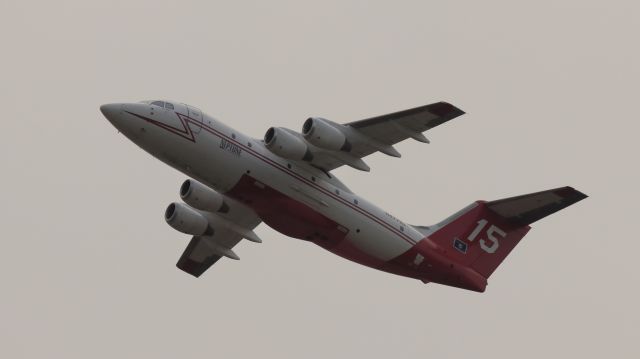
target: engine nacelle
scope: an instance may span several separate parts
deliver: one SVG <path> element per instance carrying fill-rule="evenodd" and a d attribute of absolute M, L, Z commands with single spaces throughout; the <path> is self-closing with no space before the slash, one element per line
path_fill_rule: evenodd
<path fill-rule="evenodd" d="M 310 117 L 304 122 L 302 130 L 303 135 L 306 140 L 316 146 L 325 149 L 335 151 L 349 151 L 351 147 L 344 134 L 325 119 L 316 117 Z"/>
<path fill-rule="evenodd" d="M 267 131 L 264 137 L 265 146 L 274 153 L 284 158 L 295 160 L 311 161 L 313 157 L 305 141 L 293 134 L 282 128 L 271 127 Z"/>
<path fill-rule="evenodd" d="M 203 211 L 227 213 L 229 211 L 229 207 L 224 200 L 224 196 L 201 183 L 189 178 L 180 186 L 180 196 L 185 203 L 192 207 Z"/>
<path fill-rule="evenodd" d="M 208 220 L 199 212 L 185 204 L 181 203 L 177 203 L 173 202 L 168 206 L 165 212 L 165 219 L 168 224 L 176 230 L 186 234 L 195 235 L 209 235 L 213 234 L 213 230 L 209 225 Z"/>

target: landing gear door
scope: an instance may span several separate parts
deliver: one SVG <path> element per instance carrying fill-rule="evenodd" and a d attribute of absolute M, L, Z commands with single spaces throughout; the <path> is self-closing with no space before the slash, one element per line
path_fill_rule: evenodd
<path fill-rule="evenodd" d="M 193 123 L 190 123 L 191 129 L 193 133 L 197 134 L 201 131 L 202 127 L 201 128 L 203 121 L 203 115 L 201 110 L 192 106 L 187 105 L 188 115 L 191 119 L 196 120 L 192 122 L 195 122 L 199 124 L 197 125 Z"/>

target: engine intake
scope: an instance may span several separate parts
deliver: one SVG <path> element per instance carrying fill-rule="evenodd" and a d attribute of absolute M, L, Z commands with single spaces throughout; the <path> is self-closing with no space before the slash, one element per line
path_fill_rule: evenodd
<path fill-rule="evenodd" d="M 284 158 L 296 160 L 312 161 L 313 156 L 304 140 L 284 129 L 279 127 L 271 127 L 266 131 L 264 138 L 265 146 L 272 152 Z"/>
<path fill-rule="evenodd" d="M 169 205 L 165 211 L 165 220 L 171 227 L 183 233 L 193 235 L 212 235 L 213 231 L 204 215 L 203 215 L 196 210 L 183 203 L 176 203 L 174 202 Z"/>
<path fill-rule="evenodd" d="M 224 200 L 224 196 L 203 184 L 192 179 L 188 179 L 180 186 L 180 196 L 185 203 L 192 207 L 203 211 L 227 213 L 229 210 L 229 206 Z"/>
<path fill-rule="evenodd" d="M 310 143 L 321 148 L 334 151 L 349 151 L 351 146 L 344 134 L 329 121 L 325 119 L 317 117 L 310 117 L 303 123 L 302 131 L 304 138 Z"/>

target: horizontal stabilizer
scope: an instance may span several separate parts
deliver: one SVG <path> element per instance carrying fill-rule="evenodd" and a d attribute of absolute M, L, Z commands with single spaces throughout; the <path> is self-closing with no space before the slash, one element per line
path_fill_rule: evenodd
<path fill-rule="evenodd" d="M 587 197 L 588 196 L 568 186 L 544 191 L 488 202 L 485 204 L 489 209 L 508 221 L 518 225 L 528 225 L 571 205 Z"/>

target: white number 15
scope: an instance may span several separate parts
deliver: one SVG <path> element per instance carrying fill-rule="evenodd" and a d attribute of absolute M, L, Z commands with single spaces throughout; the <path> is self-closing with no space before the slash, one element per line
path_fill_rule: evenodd
<path fill-rule="evenodd" d="M 485 252 L 489 253 L 493 253 L 497 250 L 499 246 L 499 242 L 497 236 L 504 238 L 506 235 L 506 233 L 495 225 L 491 225 L 486 232 L 487 239 L 491 242 L 491 245 L 487 245 L 486 241 L 483 239 L 479 239 L 480 246 Z M 473 242 L 483 229 L 487 226 L 488 222 L 486 219 L 482 219 L 477 222 L 478 224 L 468 237 L 467 239 L 471 242 Z"/>

